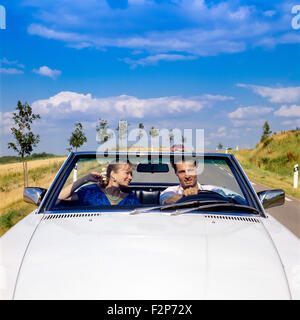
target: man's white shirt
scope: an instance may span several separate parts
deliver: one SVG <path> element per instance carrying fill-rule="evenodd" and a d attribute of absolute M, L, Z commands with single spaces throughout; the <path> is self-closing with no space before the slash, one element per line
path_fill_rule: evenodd
<path fill-rule="evenodd" d="M 183 192 L 184 190 L 180 183 L 179 185 L 169 187 L 162 192 L 160 196 L 160 204 L 163 205 L 163 202 L 170 197 L 174 195 L 183 195 Z M 219 190 L 216 186 L 210 185 L 202 185 L 199 183 L 197 183 L 198 187 L 198 191 L 199 190 L 216 191 Z"/>

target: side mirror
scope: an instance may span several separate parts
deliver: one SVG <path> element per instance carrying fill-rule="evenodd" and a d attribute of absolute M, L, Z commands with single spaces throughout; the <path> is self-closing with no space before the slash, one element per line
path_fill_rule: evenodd
<path fill-rule="evenodd" d="M 37 206 L 39 206 L 43 198 L 47 191 L 47 189 L 35 187 L 27 187 L 25 188 L 24 189 L 23 196 L 23 200 L 26 202 L 33 204 L 34 204 Z"/>
<path fill-rule="evenodd" d="M 258 196 L 262 204 L 265 209 L 277 206 L 283 205 L 285 201 L 285 191 L 281 189 L 277 189 L 275 190 L 271 190 L 261 191 L 257 193 Z"/>

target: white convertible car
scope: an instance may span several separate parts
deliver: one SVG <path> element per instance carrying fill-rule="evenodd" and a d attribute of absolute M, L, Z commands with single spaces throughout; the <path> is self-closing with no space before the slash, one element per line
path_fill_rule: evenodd
<path fill-rule="evenodd" d="M 160 299 L 300 299 L 300 282 L 299 239 L 290 232 L 263 209 L 283 204 L 285 195 L 283 190 L 269 190 L 256 194 L 241 167 L 233 155 L 225 154 L 202 154 L 154 153 L 150 154 L 77 152 L 71 153 L 57 174 L 49 189 L 24 188 L 24 200 L 37 204 L 37 209 L 18 223 L 0 238 L 0 299 L 129 299 L 139 300 Z M 110 174 L 107 169 L 109 165 L 131 163 L 127 186 L 120 186 L 121 202 L 101 189 Z M 180 173 L 184 175 L 196 175 L 200 192 L 190 195 L 180 194 L 179 173 L 174 171 L 173 164 L 192 163 L 196 169 Z M 171 202 L 165 200 L 173 194 L 179 195 L 179 200 Z"/>

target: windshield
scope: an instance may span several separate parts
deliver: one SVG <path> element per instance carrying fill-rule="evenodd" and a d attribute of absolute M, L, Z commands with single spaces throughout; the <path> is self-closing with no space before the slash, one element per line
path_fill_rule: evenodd
<path fill-rule="evenodd" d="M 104 209 L 109 210 L 130 210 L 147 207 L 162 207 L 171 208 L 180 203 L 188 203 L 197 201 L 197 203 L 222 203 L 226 202 L 245 206 L 249 206 L 244 188 L 239 181 L 238 176 L 233 167 L 230 160 L 226 157 L 200 156 L 195 156 L 175 158 L 169 155 L 162 157 L 139 156 L 131 158 L 120 158 L 97 155 L 78 155 L 70 166 L 52 203 L 51 210 L 67 210 L 71 209 L 78 210 Z"/>

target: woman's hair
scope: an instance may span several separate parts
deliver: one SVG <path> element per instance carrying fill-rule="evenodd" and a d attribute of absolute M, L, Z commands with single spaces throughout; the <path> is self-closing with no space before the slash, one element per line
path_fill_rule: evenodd
<path fill-rule="evenodd" d="M 122 163 L 111 163 L 107 166 L 106 175 L 106 181 L 105 186 L 109 183 L 110 177 L 112 171 L 117 172 L 122 166 L 127 165 L 132 169 L 135 166 L 131 163 L 129 162 L 126 162 Z"/>

